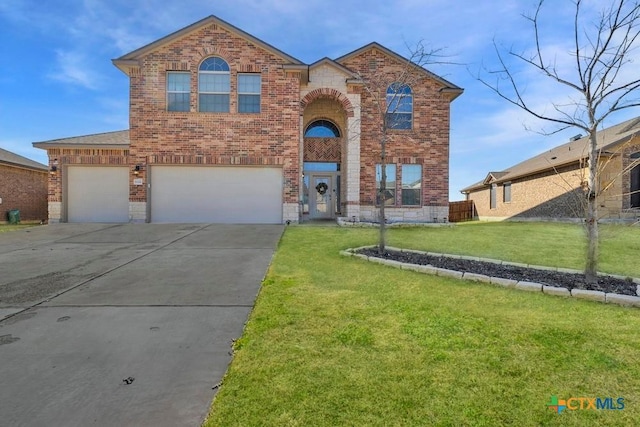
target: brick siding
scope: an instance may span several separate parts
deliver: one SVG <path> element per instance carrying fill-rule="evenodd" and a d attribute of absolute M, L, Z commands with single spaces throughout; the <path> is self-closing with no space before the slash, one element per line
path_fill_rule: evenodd
<path fill-rule="evenodd" d="M 400 174 L 400 164 L 421 164 L 423 173 L 422 199 L 424 206 L 448 206 L 449 176 L 449 139 L 450 99 L 439 91 L 442 86 L 434 80 L 426 77 L 420 73 L 415 76 L 415 84 L 411 85 L 413 96 L 413 128 L 409 130 L 389 130 L 386 147 L 387 163 L 396 163 L 396 173 Z M 361 150 L 360 199 L 362 205 L 374 205 L 376 198 L 375 164 L 380 163 L 380 125 L 381 119 L 376 107 L 375 99 L 366 91 L 362 91 L 361 114 Z M 377 99 L 385 101 L 387 87 L 404 68 L 406 64 L 401 63 L 375 49 L 370 49 L 342 64 L 366 78 L 383 82 L 379 88 L 372 85 L 378 92 Z M 401 197 L 398 190 L 396 196 Z"/>
<path fill-rule="evenodd" d="M 302 73 L 282 69 L 288 60 L 215 23 L 211 23 L 150 50 L 140 57 L 136 66 L 130 65 L 130 148 L 121 150 L 49 149 L 50 163 L 55 159 L 60 165 L 59 173 L 50 178 L 49 202 L 63 204 L 62 191 L 66 164 L 128 164 L 132 172 L 135 165 L 143 166 L 135 177 L 146 183 L 150 166 L 157 164 L 281 166 L 283 171 L 283 212 L 293 216 L 301 197 L 302 160 L 341 161 L 343 213 L 359 216 L 360 205 L 375 205 L 375 164 L 380 162 L 379 121 L 371 96 L 355 83 L 347 83 L 347 73 L 329 62 L 312 68 L 313 77 L 310 82 L 301 81 Z M 449 140 L 449 107 L 451 96 L 439 92 L 443 85 L 420 71 L 413 89 L 413 129 L 408 131 L 390 131 L 388 146 L 388 161 L 399 165 L 409 163 L 423 165 L 422 212 L 417 218 L 441 216 L 439 208 L 448 209 Z M 209 56 L 219 56 L 230 65 L 230 113 L 198 112 L 198 67 Z M 342 65 L 365 77 L 374 75 L 388 78 L 404 68 L 404 64 L 375 48 L 347 58 Z M 261 79 L 261 112 L 256 114 L 238 113 L 237 91 L 238 73 L 260 73 Z M 169 71 L 190 72 L 189 112 L 167 112 L 166 78 Z M 344 134 L 326 146 L 303 138 L 303 128 L 316 119 L 332 120 Z M 148 185 L 135 185 L 130 175 L 130 208 L 133 217 L 141 219 L 148 196 Z M 384 101 L 387 86 L 379 90 Z"/>
<path fill-rule="evenodd" d="M 299 149 L 300 117 L 299 79 L 285 73 L 282 67 L 284 60 L 252 44 L 215 24 L 211 24 L 155 51 L 142 58 L 139 70 L 130 76 L 130 107 L 131 163 L 145 165 L 157 163 L 203 164 L 283 165 L 285 188 L 284 203 L 297 203 L 299 196 Z M 223 58 L 230 66 L 231 93 L 229 113 L 198 112 L 198 68 L 203 59 L 213 55 Z M 166 73 L 172 70 L 189 71 L 191 76 L 190 112 L 166 112 Z M 257 114 L 237 114 L 237 75 L 241 72 L 260 73 L 262 81 L 261 112 Z M 147 187 L 131 185 L 131 201 L 146 201 Z M 138 177 L 145 179 L 146 166 Z"/>
<path fill-rule="evenodd" d="M 575 219 L 584 217 L 585 200 L 582 185 L 588 174 L 588 170 L 576 164 L 513 180 L 511 184 L 511 202 L 505 203 L 503 199 L 504 183 L 498 183 L 496 191 L 496 208 L 490 209 L 490 184 L 481 190 L 471 192 L 467 198 L 474 201 L 480 219 L 536 218 L 545 219 Z M 629 166 L 631 162 L 630 155 L 640 151 L 640 144 L 626 144 L 619 150 L 612 149 L 613 156 L 603 156 L 600 161 L 599 185 L 601 192 L 598 197 L 598 216 L 602 219 L 622 219 L 626 217 L 624 210 L 630 207 L 630 179 Z"/>
<path fill-rule="evenodd" d="M 20 219 L 27 222 L 47 220 L 47 170 L 38 171 L 31 169 L 16 167 L 0 164 L 0 197 L 3 201 L 0 205 L 0 222 L 7 222 L 7 211 L 17 209 L 20 211 Z"/>

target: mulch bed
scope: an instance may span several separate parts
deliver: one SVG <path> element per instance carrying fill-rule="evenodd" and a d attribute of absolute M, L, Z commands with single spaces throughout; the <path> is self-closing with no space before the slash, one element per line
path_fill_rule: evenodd
<path fill-rule="evenodd" d="M 539 283 L 543 285 L 564 287 L 570 290 L 576 288 L 578 289 L 600 291 L 625 295 L 636 296 L 637 285 L 631 280 L 625 280 L 608 276 L 599 276 L 598 284 L 587 284 L 583 275 L 579 274 L 566 273 L 499 264 L 488 262 L 468 260 L 434 256 L 416 253 L 387 250 L 383 255 L 378 254 L 377 248 L 366 248 L 356 252 L 364 255 L 392 260 L 400 262 L 421 265 L 430 265 L 434 267 L 501 278 Z"/>

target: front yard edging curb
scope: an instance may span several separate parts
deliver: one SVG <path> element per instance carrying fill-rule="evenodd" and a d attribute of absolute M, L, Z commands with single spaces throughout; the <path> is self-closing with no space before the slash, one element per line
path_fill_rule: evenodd
<path fill-rule="evenodd" d="M 543 284 L 488 276 L 480 274 L 465 272 L 434 267 L 430 265 L 420 265 L 407 263 L 359 254 L 358 251 L 378 247 L 374 245 L 369 245 L 340 251 L 340 255 L 360 258 L 364 260 L 397 268 L 414 271 L 421 273 L 466 280 L 476 282 L 493 284 L 499 286 L 532 292 L 540 292 L 550 295 L 566 297 L 571 297 L 593 301 L 616 304 L 626 306 L 640 307 L 640 296 L 633 296 L 589 290 L 575 289 L 570 290 L 564 287 Z M 387 246 L 388 250 L 421 254 L 439 257 L 445 257 L 494 263 L 502 265 L 510 265 L 533 269 L 554 271 L 577 274 L 583 274 L 580 270 L 550 267 L 508 262 L 491 259 L 468 256 L 455 255 L 404 249 Z M 640 291 L 640 278 L 632 278 L 633 282 L 638 285 Z M 606 275 L 612 277 L 626 279 L 626 276 Z"/>

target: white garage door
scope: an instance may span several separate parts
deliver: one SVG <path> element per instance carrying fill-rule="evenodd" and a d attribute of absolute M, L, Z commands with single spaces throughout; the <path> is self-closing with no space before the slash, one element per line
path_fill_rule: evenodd
<path fill-rule="evenodd" d="M 282 168 L 232 167 L 152 166 L 151 171 L 151 222 L 222 223 L 282 223 Z"/>
<path fill-rule="evenodd" d="M 129 222 L 129 173 L 127 167 L 98 167 L 70 166 L 66 168 L 67 178 L 67 222 Z"/>

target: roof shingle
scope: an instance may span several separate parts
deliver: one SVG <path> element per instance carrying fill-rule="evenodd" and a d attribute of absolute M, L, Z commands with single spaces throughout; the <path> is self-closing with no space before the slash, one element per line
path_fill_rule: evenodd
<path fill-rule="evenodd" d="M 42 170 L 46 170 L 48 169 L 46 165 L 40 163 L 19 155 L 6 150 L 0 148 L 0 163 L 8 164 L 33 169 Z"/>
<path fill-rule="evenodd" d="M 490 172 L 494 179 L 492 183 L 506 182 L 569 164 L 585 159 L 588 154 L 589 137 L 585 136 L 565 143 L 515 165 L 500 172 Z M 636 117 L 603 130 L 597 132 L 597 146 L 602 154 L 612 150 L 618 145 L 640 135 L 640 117 Z M 485 179 L 461 190 L 464 193 L 484 188 L 490 175 Z"/>

